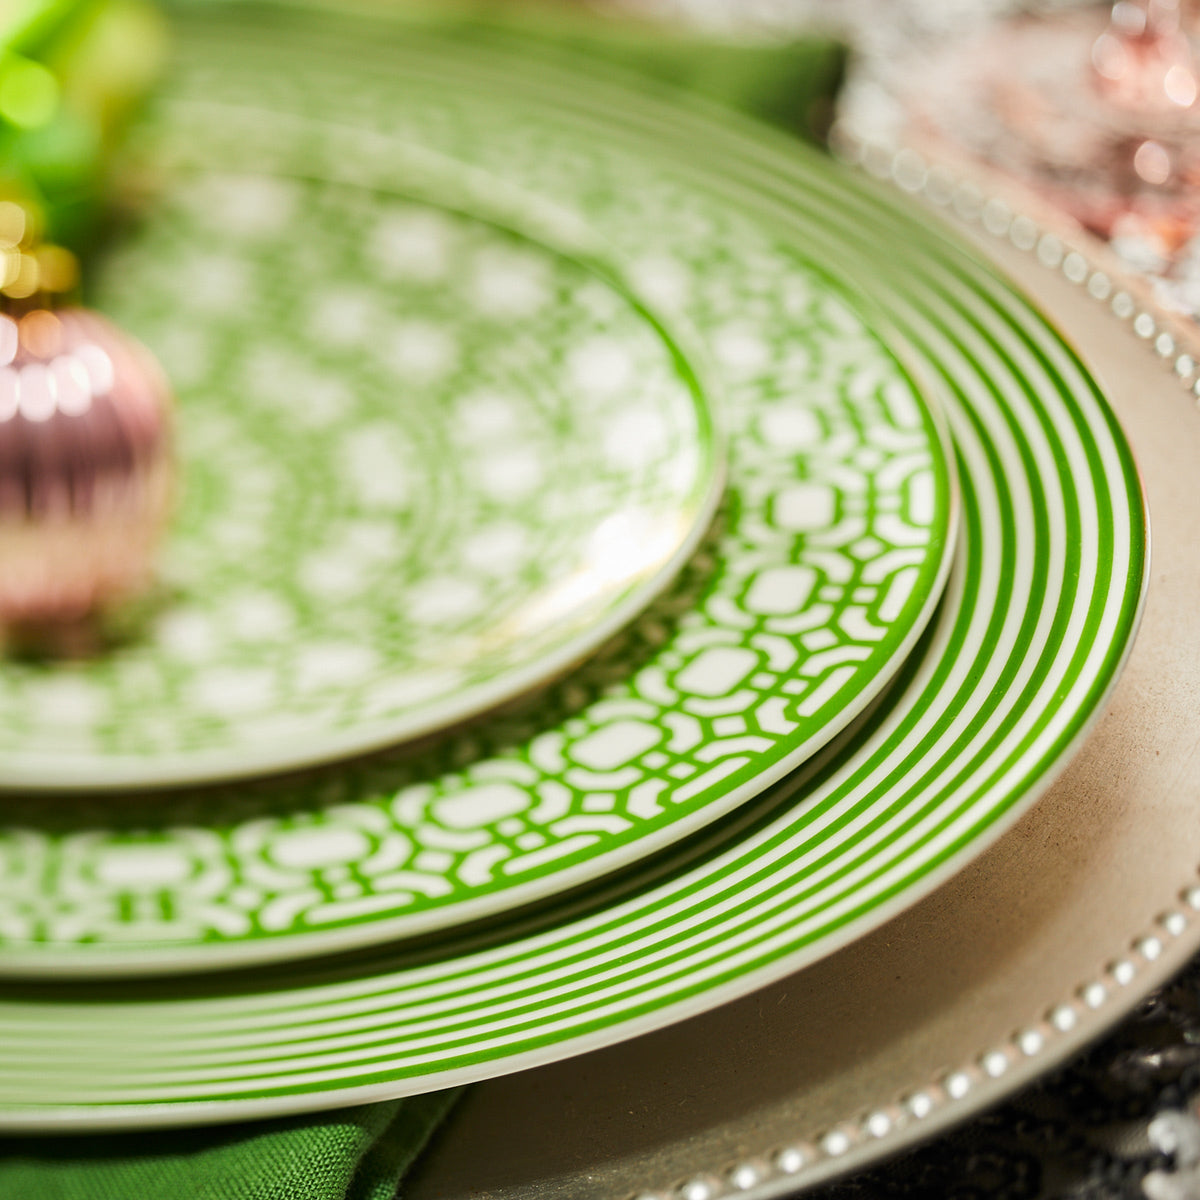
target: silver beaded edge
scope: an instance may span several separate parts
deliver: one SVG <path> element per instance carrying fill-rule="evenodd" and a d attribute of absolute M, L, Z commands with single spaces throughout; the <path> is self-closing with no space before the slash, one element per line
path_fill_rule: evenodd
<path fill-rule="evenodd" d="M 818 1165 L 829 1164 L 863 1145 L 901 1135 L 976 1092 L 981 1084 L 1004 1076 L 1019 1064 L 1041 1056 L 1056 1039 L 1070 1034 L 1091 1014 L 1100 1010 L 1133 984 L 1146 968 L 1161 958 L 1170 942 L 1182 936 L 1200 910 L 1200 884 L 1181 889 L 1178 907 L 1159 914 L 1152 931 L 1132 940 L 1123 956 L 1113 959 L 1097 977 L 1078 986 L 1069 998 L 1047 1009 L 1040 1020 L 1034 1021 L 968 1063 L 897 1099 L 825 1130 L 813 1140 L 791 1142 L 729 1166 L 719 1173 L 702 1173 L 664 1189 L 639 1192 L 632 1200 L 728 1200 L 770 1184 L 787 1183 L 803 1186 Z M 1035 256 L 1047 269 L 1059 272 L 1124 324 L 1170 368 L 1200 407 L 1200 364 L 1129 291 L 1053 232 L 1045 231 L 999 198 L 987 198 L 977 186 L 927 162 L 914 150 L 861 141 L 841 127 L 834 127 L 830 147 L 840 161 L 890 183 Z"/>

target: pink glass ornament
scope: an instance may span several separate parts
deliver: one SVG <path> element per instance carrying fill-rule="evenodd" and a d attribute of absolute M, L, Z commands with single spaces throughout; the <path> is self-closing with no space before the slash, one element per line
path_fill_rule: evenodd
<path fill-rule="evenodd" d="M 99 315 L 81 308 L 34 309 L 19 316 L 0 314 L 0 624 L 10 641 L 44 646 L 85 623 L 107 605 L 141 590 L 151 578 L 154 551 L 166 523 L 171 489 L 170 393 L 164 374 L 146 350 Z"/>

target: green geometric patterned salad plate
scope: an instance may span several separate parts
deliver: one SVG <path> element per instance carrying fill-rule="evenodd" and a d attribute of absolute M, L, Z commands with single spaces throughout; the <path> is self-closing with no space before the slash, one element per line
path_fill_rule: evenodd
<path fill-rule="evenodd" d="M 153 621 L 153 635 L 92 666 L 5 668 L 0 675 L 0 763 L 6 779 L 104 784 L 106 797 L 10 798 L 0 838 L 0 971 L 158 972 L 314 955 L 450 927 L 573 888 L 683 838 L 776 782 L 847 726 L 886 687 L 924 629 L 942 591 L 952 553 L 953 477 L 939 422 L 908 370 L 815 267 L 799 264 L 744 220 L 678 210 L 669 237 L 641 215 L 654 193 L 611 179 L 602 195 L 571 159 L 535 151 L 485 169 L 473 160 L 479 129 L 425 89 L 402 139 L 331 119 L 358 94 L 353 79 L 323 86 L 318 113 L 297 69 L 265 105 L 241 99 L 254 50 L 211 75 L 203 59 L 181 66 L 170 97 L 140 139 L 139 177 L 162 180 L 146 222 L 104 263 L 94 300 L 157 351 L 178 385 L 188 491 L 166 571 L 177 592 Z M 282 778 L 140 795 L 120 780 L 161 783 L 220 760 L 222 771 L 278 766 L 391 739 L 496 694 L 495 663 L 512 660 L 500 683 L 527 685 L 529 671 L 563 677 L 522 705 L 428 743 Z M 720 390 L 732 458 L 725 502 L 712 522 L 719 450 L 701 398 Z M 588 227 L 614 214 L 645 237 L 636 250 Z M 619 638 L 612 630 L 675 574 L 674 584 Z M 562 672 L 601 633 L 607 639 L 577 671 Z M 39 734 L 59 750 L 32 769 Z M 700 388 L 696 343 L 714 360 Z M 682 272 L 689 312 L 670 300 Z"/>
<path fill-rule="evenodd" d="M 464 161 L 586 216 L 663 308 L 684 314 L 710 346 L 728 397 L 731 496 L 718 528 L 676 588 L 626 636 L 530 713 L 483 726 L 476 742 L 454 742 L 442 767 L 401 786 L 388 761 L 325 774 L 327 793 L 302 813 L 280 792 L 199 793 L 153 830 L 148 803 L 121 836 L 79 811 L 56 833 L 32 802 L 6 840 L 0 928 L 9 965 L 77 970 L 82 962 L 153 963 L 231 962 L 297 944 L 352 945 L 354 913 L 398 911 L 406 889 L 436 907 L 436 881 L 499 880 L 561 819 L 586 838 L 621 838 L 621 824 L 738 796 L 724 816 L 647 860 L 543 904 L 408 942 L 256 970 L 147 979 L 8 981 L 0 998 L 0 1122 L 11 1128 L 95 1128 L 213 1121 L 364 1102 L 514 1071 L 613 1043 L 720 1004 L 828 954 L 928 893 L 1000 835 L 1047 785 L 1096 718 L 1126 657 L 1140 614 L 1147 562 L 1145 511 L 1131 453 L 1095 380 L 1040 312 L 972 253 L 829 160 L 731 116 L 590 79 L 499 42 L 484 48 L 425 33 L 367 45 L 330 24 L 285 34 L 248 13 L 212 31 L 196 17 L 163 120 L 195 145 L 211 125 L 254 130 L 247 114 L 213 122 L 214 109 L 270 91 L 272 145 L 313 105 L 340 127 L 340 162 L 355 162 L 355 131 L 372 150 L 354 169 L 374 170 L 389 139 L 450 147 Z M 858 560 L 833 544 L 845 525 L 872 539 L 862 495 L 917 476 L 920 489 L 898 489 L 887 527 L 899 535 L 920 496 L 944 506 L 947 492 L 911 383 L 871 329 L 899 337 L 909 362 L 942 391 L 959 467 L 961 518 L 948 586 L 925 633 L 889 688 L 855 726 L 788 775 L 797 738 L 783 731 L 813 692 L 800 664 L 831 649 L 824 679 L 857 656 L 834 649 L 829 593 Z M 938 559 L 922 549 L 909 599 L 937 595 Z M 869 627 L 886 599 L 862 577 L 850 594 Z M 715 681 L 688 707 L 675 699 L 696 676 Z M 39 892 L 49 861 L 63 882 Z M 121 904 L 101 902 L 115 880 Z"/>
<path fill-rule="evenodd" d="M 156 594 L 110 652 L 83 663 L 7 662 L 0 672 L 0 785 L 86 789 L 175 784 L 293 768 L 439 731 L 561 675 L 619 630 L 674 579 L 709 526 L 721 494 L 723 448 L 691 356 L 558 216 L 458 171 L 438 170 L 426 160 L 390 163 L 409 191 L 373 192 L 322 182 L 206 174 L 180 181 L 99 275 L 93 301 L 118 313 L 159 349 L 179 390 L 182 499 Z"/>

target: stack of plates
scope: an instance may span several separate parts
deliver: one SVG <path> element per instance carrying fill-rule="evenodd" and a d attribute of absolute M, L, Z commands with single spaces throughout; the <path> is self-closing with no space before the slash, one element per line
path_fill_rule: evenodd
<path fill-rule="evenodd" d="M 184 489 L 160 587 L 100 660 L 67 666 L 9 663 L 0 674 L 0 778 L 10 790 L 0 845 L 0 1124 L 9 1129 L 139 1127 L 272 1115 L 436 1089 L 567 1058 L 704 1012 L 830 955 L 932 892 L 997 839 L 1047 786 L 1095 719 L 1131 647 L 1146 572 L 1146 518 L 1131 453 L 1093 377 L 1030 302 L 915 216 L 814 154 L 711 113 L 576 75 L 503 40 L 484 46 L 413 31 L 370 46 L 312 22 L 285 33 L 251 15 L 191 20 L 168 94 L 134 148 L 155 200 L 102 266 L 94 299 L 159 353 L 179 390 Z"/>

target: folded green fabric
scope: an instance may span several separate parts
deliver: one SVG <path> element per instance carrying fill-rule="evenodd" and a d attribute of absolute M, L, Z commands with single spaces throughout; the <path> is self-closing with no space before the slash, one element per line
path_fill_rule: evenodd
<path fill-rule="evenodd" d="M 825 135 L 846 66 L 848 48 L 836 38 L 814 35 L 773 41 L 743 41 L 723 39 L 681 28 L 602 15 L 569 6 L 541 3 L 497 4 L 490 0 L 442 0 L 426 19 L 442 27 L 452 26 L 461 38 L 474 41 L 516 37 L 554 53 L 574 56 L 581 64 L 597 61 L 636 73 L 643 83 L 691 91 L 810 139 L 819 140 Z M 408 5 L 408 20 L 416 20 L 419 9 Z"/>
<path fill-rule="evenodd" d="M 324 1114 L 229 1127 L 109 1136 L 0 1140 L 0 1197 L 23 1200 L 392 1200 L 404 1174 L 458 1095 L 449 1091 Z"/>
<path fill-rule="evenodd" d="M 516 39 L 532 52 L 568 57 L 580 71 L 595 63 L 625 69 L 633 83 L 654 88 L 690 91 L 780 127 L 809 140 L 823 140 L 848 63 L 848 48 L 841 39 L 816 32 L 777 40 L 731 40 L 677 26 L 605 13 L 561 0 L 166 0 L 168 7 L 274 8 L 293 22 L 304 22 L 307 10 L 369 20 L 375 29 L 401 37 L 405 28 L 425 28 L 475 44 Z"/>
<path fill-rule="evenodd" d="M 407 1170 L 454 1103 L 456 1091 L 328 1113 L 208 1129 L 112 1135 L 0 1139 L 0 1197 L 27 1200 L 392 1200 Z M 405 3 L 387 13 L 388 35 L 400 38 L 414 25 L 473 42 L 520 39 L 535 53 L 568 56 L 585 71 L 590 61 L 625 69 L 653 88 L 684 88 L 811 138 L 818 137 L 829 115 L 846 61 L 845 48 L 829 38 L 815 37 L 778 44 L 737 45 L 589 16 L 568 7 L 519 7 L 448 0 L 435 6 Z M 46 172 L 38 159 L 40 177 L 64 224 L 77 193 L 66 186 L 74 177 L 67 162 L 61 179 Z M 279 8 L 289 22 L 305 21 L 304 0 Z M 361 0 L 359 9 L 371 15 L 371 36 L 376 36 L 381 9 Z M 64 12 L 69 0 L 29 0 L 29 13 L 36 5 Z M 95 160 L 88 158 L 75 174 L 90 181 L 97 177 Z M 173 0 L 213 7 L 245 0 Z M 7 143 L 10 155 L 26 152 L 15 137 Z M 309 8 L 319 7 L 322 0 L 306 0 Z M 333 5 L 344 13 L 345 0 Z"/>

